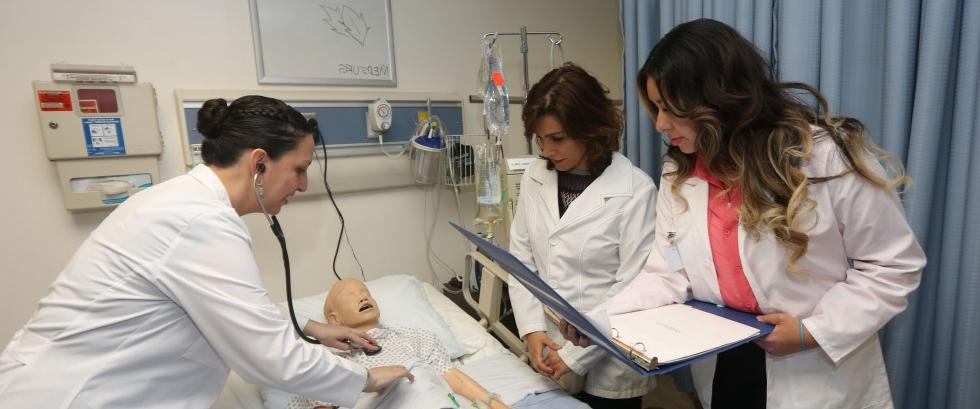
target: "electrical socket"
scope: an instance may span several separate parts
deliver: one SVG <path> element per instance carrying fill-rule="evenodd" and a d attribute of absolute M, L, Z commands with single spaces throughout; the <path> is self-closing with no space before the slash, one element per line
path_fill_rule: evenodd
<path fill-rule="evenodd" d="M 301 112 L 301 114 L 308 122 L 311 118 L 318 121 L 317 114 L 314 112 Z M 315 145 L 318 145 L 323 143 L 317 139 L 316 140 L 316 135 L 314 135 L 315 140 L 314 141 Z"/>

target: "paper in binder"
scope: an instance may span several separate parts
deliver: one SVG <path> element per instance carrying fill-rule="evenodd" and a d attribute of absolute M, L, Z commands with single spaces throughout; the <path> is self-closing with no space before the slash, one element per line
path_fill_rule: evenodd
<path fill-rule="evenodd" d="M 601 331 L 597 323 L 575 309 L 551 287 L 510 253 L 454 223 L 449 223 L 476 245 L 478 249 L 526 287 L 545 307 L 545 313 L 556 322 L 564 319 L 589 339 L 592 343 L 645 376 L 663 374 L 724 351 L 770 333 L 773 326 L 756 320 L 755 315 L 695 300 L 680 304 L 674 304 L 647 310 L 609 316 L 609 331 Z"/>
<path fill-rule="evenodd" d="M 653 309 L 609 316 L 613 341 L 630 356 L 633 361 L 648 368 L 680 362 L 755 338 L 762 333 L 760 329 L 723 317 L 688 304 L 672 304 Z"/>

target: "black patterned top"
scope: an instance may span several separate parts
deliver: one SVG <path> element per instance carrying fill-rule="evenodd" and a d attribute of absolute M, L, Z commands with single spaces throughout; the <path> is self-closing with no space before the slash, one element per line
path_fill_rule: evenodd
<path fill-rule="evenodd" d="M 588 172 L 574 170 L 566 172 L 558 172 L 558 201 L 559 215 L 562 216 L 569 206 L 597 177 Z"/>

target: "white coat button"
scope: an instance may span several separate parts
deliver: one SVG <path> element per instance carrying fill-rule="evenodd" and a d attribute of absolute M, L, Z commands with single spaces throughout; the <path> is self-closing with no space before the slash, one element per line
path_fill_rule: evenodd
<path fill-rule="evenodd" d="M 550 243 L 551 246 L 554 247 L 558 246 L 558 244 L 559 244 L 557 240 L 551 240 Z"/>
<path fill-rule="evenodd" d="M 558 281 L 554 279 L 550 279 L 552 280 L 549 280 L 549 285 L 553 288 L 557 288 L 558 282 Z"/>

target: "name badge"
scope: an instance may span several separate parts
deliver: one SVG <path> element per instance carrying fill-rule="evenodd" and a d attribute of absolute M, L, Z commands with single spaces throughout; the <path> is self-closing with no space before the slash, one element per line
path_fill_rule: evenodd
<path fill-rule="evenodd" d="M 668 266 L 668 272 L 675 272 L 684 268 L 680 253 L 676 243 L 676 232 L 670 232 L 666 235 L 670 245 L 665 246 L 665 255 Z"/>

